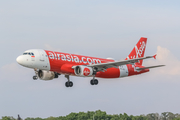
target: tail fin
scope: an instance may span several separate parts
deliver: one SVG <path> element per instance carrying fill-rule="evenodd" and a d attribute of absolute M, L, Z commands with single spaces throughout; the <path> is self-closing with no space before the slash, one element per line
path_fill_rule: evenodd
<path fill-rule="evenodd" d="M 129 55 L 125 60 L 139 58 L 144 57 L 145 50 L 146 48 L 147 38 L 141 37 L 139 41 L 133 49 L 131 53 Z M 136 65 L 142 65 L 143 61 L 144 60 L 140 60 L 137 64 L 136 62 Z"/>

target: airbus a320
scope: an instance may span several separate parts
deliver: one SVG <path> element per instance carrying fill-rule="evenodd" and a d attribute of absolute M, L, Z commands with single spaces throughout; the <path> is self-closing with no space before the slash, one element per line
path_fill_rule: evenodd
<path fill-rule="evenodd" d="M 163 65 L 154 66 L 146 67 L 142 66 L 143 60 L 146 59 L 152 58 L 156 59 L 156 55 L 152 56 L 148 56 L 144 57 L 145 50 L 146 48 L 147 38 L 141 37 L 139 41 L 125 60 L 120 61 L 116 61 L 112 59 L 106 59 L 94 57 L 79 55 L 60 52 L 46 50 L 38 49 L 32 49 L 26 51 L 15 60 L 21 65 L 28 68 L 34 69 L 35 73 L 35 76 L 33 76 L 34 81 L 35 80 L 39 79 L 44 80 L 52 80 L 58 78 L 58 76 L 63 74 L 67 78 L 67 82 L 65 84 L 66 87 L 72 87 L 74 82 L 70 81 L 70 76 L 87 77 L 93 77 L 90 81 L 91 86 L 92 85 L 96 85 L 100 82 L 95 78 L 110 78 L 108 79 L 117 78 L 127 77 L 130 76 L 137 75 L 148 72 L 150 68 L 162 67 Z"/>

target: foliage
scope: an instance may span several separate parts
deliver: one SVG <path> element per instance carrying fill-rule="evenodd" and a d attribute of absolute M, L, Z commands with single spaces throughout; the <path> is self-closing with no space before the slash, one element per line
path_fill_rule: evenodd
<path fill-rule="evenodd" d="M 100 110 L 93 112 L 89 111 L 85 113 L 86 112 L 72 113 L 68 114 L 70 115 L 65 116 L 55 117 L 41 118 L 37 117 L 39 118 L 31 118 L 29 117 L 24 120 L 180 120 L 180 114 L 174 114 L 170 112 L 165 112 L 160 115 L 157 113 L 153 113 L 146 115 L 135 116 L 126 114 L 127 113 L 122 114 L 108 115 L 105 111 L 101 111 Z M 5 117 L 1 117 L 3 118 L 1 119 L 0 120 L 16 120 L 15 118 L 6 116 Z"/>
<path fill-rule="evenodd" d="M 7 116 L 4 116 L 4 118 L 3 116 L 1 120 L 17 120 L 15 118 Z"/>

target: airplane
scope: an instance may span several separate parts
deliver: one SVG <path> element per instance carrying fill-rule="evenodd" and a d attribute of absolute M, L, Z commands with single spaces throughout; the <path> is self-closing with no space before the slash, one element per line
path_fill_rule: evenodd
<path fill-rule="evenodd" d="M 146 59 L 152 58 L 156 59 L 156 55 L 152 56 L 148 56 L 144 57 L 145 50 L 146 48 L 147 38 L 141 37 L 139 41 L 125 60 L 117 61 L 107 58 L 107 59 L 74 54 L 59 52 L 46 50 L 38 49 L 33 49 L 25 51 L 25 52 L 16 59 L 17 63 L 25 67 L 29 68 L 34 69 L 36 75 L 32 77 L 35 81 L 39 78 L 41 80 L 46 80 L 44 81 L 52 80 L 56 78 L 58 78 L 59 75 L 63 74 L 67 78 L 67 82 L 65 84 L 66 87 L 72 87 L 74 82 L 70 81 L 70 76 L 87 77 L 92 77 L 92 80 L 90 80 L 90 84 L 92 85 L 96 85 L 100 82 L 96 79 L 96 77 L 101 78 L 106 78 L 110 79 L 115 78 L 119 78 L 137 75 L 148 72 L 150 68 L 153 68 L 165 66 L 166 65 L 161 65 L 146 67 L 142 66 L 143 60 Z"/>

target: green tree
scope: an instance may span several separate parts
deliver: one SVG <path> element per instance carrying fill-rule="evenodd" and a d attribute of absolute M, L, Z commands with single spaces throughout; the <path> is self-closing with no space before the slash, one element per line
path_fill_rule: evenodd
<path fill-rule="evenodd" d="M 136 115 L 135 120 L 149 120 L 146 116 L 142 115 L 138 116 L 137 117 Z"/>
<path fill-rule="evenodd" d="M 29 117 L 24 120 L 45 120 L 43 119 L 38 117 L 36 118 L 31 118 Z"/>
<path fill-rule="evenodd" d="M 131 118 L 125 113 L 123 114 L 118 115 L 120 116 L 120 120 L 131 120 Z"/>
<path fill-rule="evenodd" d="M 99 110 L 95 112 L 94 117 L 95 120 L 105 120 L 106 118 L 106 112 Z"/>
<path fill-rule="evenodd" d="M 68 114 L 70 115 L 65 116 L 53 117 L 49 117 L 44 119 L 37 117 L 39 118 L 29 118 L 29 117 L 24 120 L 93 120 L 93 117 L 96 120 L 180 120 L 180 114 L 174 114 L 170 112 L 165 112 L 161 114 L 161 116 L 157 113 L 153 113 L 146 115 L 135 116 L 131 115 L 130 116 L 127 114 L 126 113 L 117 115 L 116 114 L 114 115 L 108 115 L 106 112 L 99 110 L 95 111 L 96 112 L 92 111 L 89 111 L 85 113 L 86 112 L 72 113 Z M 1 120 L 16 120 L 12 117 L 8 117 L 6 115 L 4 118 L 3 116 Z"/>
<path fill-rule="evenodd" d="M 8 116 L 4 116 L 4 118 L 3 116 L 1 120 L 17 120 L 15 118 Z"/>
<path fill-rule="evenodd" d="M 175 118 L 172 120 L 180 120 L 180 118 Z"/>
<path fill-rule="evenodd" d="M 88 119 L 88 115 L 87 114 L 83 112 L 79 112 L 78 117 L 79 118 L 75 120 L 87 120 Z"/>
<path fill-rule="evenodd" d="M 95 112 L 88 111 L 87 113 L 88 119 L 93 120 L 93 116 L 95 115 Z"/>
<path fill-rule="evenodd" d="M 111 119 L 109 120 L 120 120 L 120 116 L 116 114 L 117 115 L 112 115 Z"/>
<path fill-rule="evenodd" d="M 79 113 L 71 113 L 65 117 L 66 118 L 65 120 L 77 120 L 78 119 L 78 115 Z M 64 120 L 64 119 L 63 120 Z"/>
<path fill-rule="evenodd" d="M 45 120 L 57 120 L 57 118 L 55 117 L 51 117 L 53 116 L 49 117 Z M 35 120 L 41 120 L 43 119 L 38 118 L 35 118 Z"/>
<path fill-rule="evenodd" d="M 173 113 L 169 112 L 165 112 L 161 114 L 161 120 L 172 120 L 176 117 L 175 116 Z"/>
<path fill-rule="evenodd" d="M 160 118 L 159 114 L 157 113 L 152 113 L 147 115 L 148 120 L 159 120 Z"/>
<path fill-rule="evenodd" d="M 24 120 L 35 120 L 35 118 L 31 118 L 29 117 Z"/>

